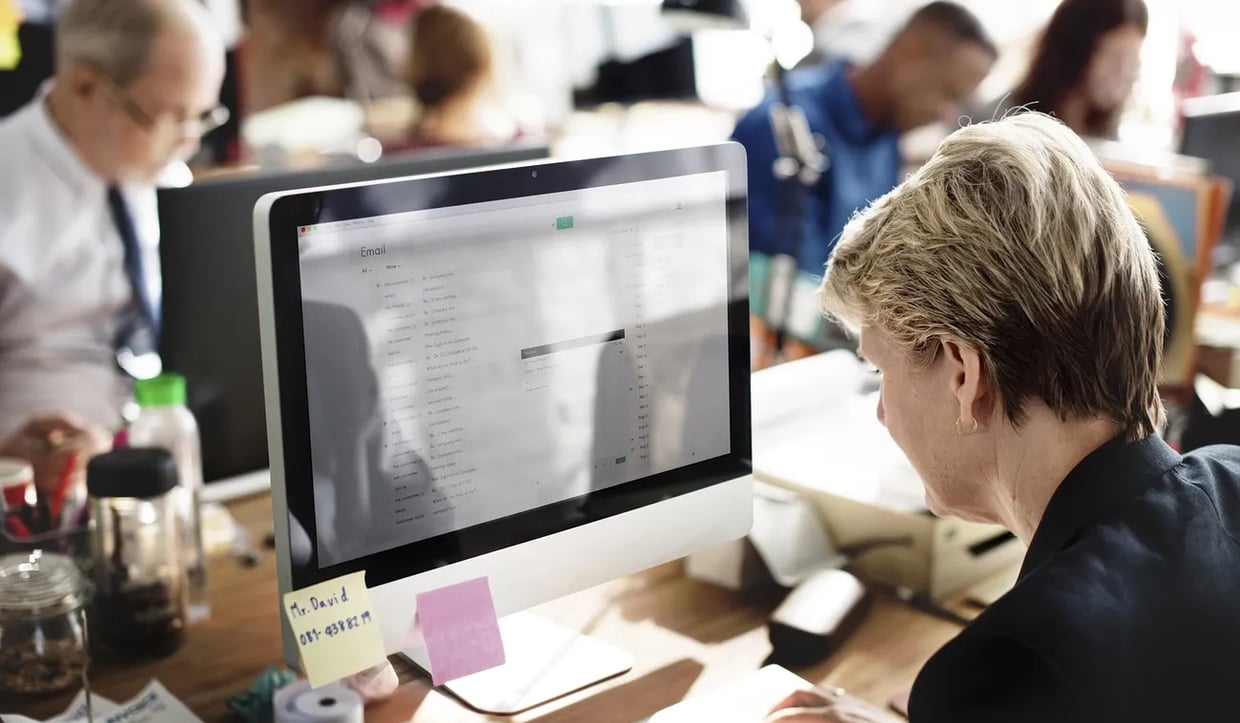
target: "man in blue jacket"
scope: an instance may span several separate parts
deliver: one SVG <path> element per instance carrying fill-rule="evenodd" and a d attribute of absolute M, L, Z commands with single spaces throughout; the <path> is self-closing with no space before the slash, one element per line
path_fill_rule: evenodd
<path fill-rule="evenodd" d="M 732 138 L 745 146 L 748 155 L 752 326 L 755 338 L 755 366 L 766 366 L 777 352 L 792 359 L 825 348 L 829 328 L 819 312 L 815 292 L 835 240 L 853 213 L 898 185 L 901 164 L 899 134 L 939 121 L 957 122 L 963 106 L 989 72 L 997 56 L 996 48 L 975 16 L 954 2 L 932 2 L 916 12 L 875 61 L 861 68 L 837 61 L 788 75 L 788 100 L 804 113 L 808 125 L 829 161 L 826 171 L 810 186 L 775 173 L 780 156 L 772 123 L 772 109 L 780 100 L 774 92 L 738 122 Z"/>

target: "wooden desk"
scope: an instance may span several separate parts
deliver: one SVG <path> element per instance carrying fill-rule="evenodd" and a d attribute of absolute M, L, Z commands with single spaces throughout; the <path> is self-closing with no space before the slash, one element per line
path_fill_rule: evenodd
<path fill-rule="evenodd" d="M 633 723 L 689 696 L 724 686 L 758 669 L 769 652 L 764 621 L 782 597 L 778 590 L 744 596 L 684 578 L 677 563 L 596 587 L 541 607 L 539 612 L 605 641 L 622 646 L 637 658 L 633 672 L 513 719 L 541 723 L 584 721 L 591 723 Z M 266 550 L 258 567 L 246 568 L 233 558 L 213 559 L 210 569 L 212 618 L 192 629 L 185 647 L 170 659 L 137 665 L 99 664 L 91 672 L 93 690 L 118 703 L 135 695 L 155 677 L 205 721 L 234 719 L 224 703 L 228 697 L 247 689 L 267 665 L 282 663 L 274 553 Z M 838 652 L 822 665 L 795 671 L 807 680 L 842 687 L 881 706 L 909 685 L 928 657 L 959 630 L 956 625 L 917 611 L 889 597 L 879 597 L 864 623 Z M 399 660 L 396 667 L 405 683 L 393 700 L 367 710 L 367 721 L 429 723 L 489 720 L 460 707 L 453 699 L 436 691 L 407 664 Z M 231 503 L 230 510 L 258 541 L 271 530 L 270 498 L 264 495 Z M 24 706 L 4 705 L 0 710 L 45 718 L 64 709 L 71 693 Z"/>

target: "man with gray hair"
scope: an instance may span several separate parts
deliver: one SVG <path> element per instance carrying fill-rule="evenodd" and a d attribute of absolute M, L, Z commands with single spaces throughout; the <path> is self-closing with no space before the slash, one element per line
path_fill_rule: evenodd
<path fill-rule="evenodd" d="M 216 105 L 224 71 L 224 50 L 205 9 L 196 0 L 70 0 L 56 25 L 56 73 L 36 99 L 0 123 L 0 217 L 6 220 L 0 231 L 0 456 L 19 456 L 33 461 L 40 490 L 58 477 L 67 457 L 47 453 L 57 440 L 79 438 L 94 446 L 106 445 L 106 430 L 118 422 L 126 391 L 123 372 L 144 374 L 134 363 L 155 353 L 159 326 L 158 234 L 153 183 L 163 168 L 195 152 L 201 135 L 222 121 L 224 114 Z"/>

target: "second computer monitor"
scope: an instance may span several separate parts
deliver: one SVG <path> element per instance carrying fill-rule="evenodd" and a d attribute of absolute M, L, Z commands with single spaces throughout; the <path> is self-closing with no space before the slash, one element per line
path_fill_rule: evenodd
<path fill-rule="evenodd" d="M 337 165 L 309 170 L 239 175 L 203 181 L 184 188 L 160 190 L 159 197 L 163 291 L 163 329 L 161 351 L 165 368 L 187 376 L 190 406 L 200 426 L 205 478 L 209 481 L 264 469 L 268 466 L 255 285 L 252 219 L 254 204 L 264 194 L 292 189 L 432 173 L 533 160 L 546 157 L 546 146 L 531 145 L 497 149 L 461 149 L 421 153 L 370 164 Z"/>
<path fill-rule="evenodd" d="M 1234 185 L 1223 240 L 1233 245 L 1240 244 L 1240 92 L 1221 95 L 1199 98 L 1186 101 L 1180 152 L 1186 155 L 1209 161 L 1211 174 L 1226 178 Z"/>

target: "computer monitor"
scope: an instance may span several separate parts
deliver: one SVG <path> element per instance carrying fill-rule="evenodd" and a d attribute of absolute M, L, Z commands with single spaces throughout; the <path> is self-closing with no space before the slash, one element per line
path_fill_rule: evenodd
<path fill-rule="evenodd" d="M 161 262 L 163 285 L 161 354 L 165 368 L 187 376 L 189 404 L 199 423 L 205 480 L 211 481 L 266 469 L 268 464 L 254 269 L 253 207 L 263 194 L 285 190 L 545 159 L 549 150 L 542 144 L 496 149 L 465 149 L 424 152 L 368 164 L 336 165 L 301 171 L 265 172 L 209 179 L 181 188 L 160 190 L 158 197 L 161 229 Z"/>
<path fill-rule="evenodd" d="M 1203 159 L 1210 163 L 1210 173 L 1230 179 L 1234 189 L 1231 198 L 1223 240 L 1234 245 L 1240 242 L 1240 92 L 1192 99 L 1185 103 L 1185 113 L 1180 150 L 1182 154 Z"/>
<path fill-rule="evenodd" d="M 255 209 L 255 238 L 279 583 L 283 593 L 363 569 L 387 650 L 423 662 L 420 650 L 408 648 L 416 594 L 478 577 L 488 578 L 500 616 L 745 535 L 751 516 L 746 200 L 743 149 L 734 143 L 612 158 L 570 161 L 279 194 L 262 198 Z M 531 703 L 520 660 L 536 671 L 548 662 L 521 644 L 522 630 L 504 626 L 511 677 L 481 675 L 497 682 L 469 689 L 469 678 L 448 687 L 460 696 L 488 698 L 481 710 L 509 712 Z M 286 624 L 284 655 L 291 666 L 299 660 Z M 569 678 L 591 666 L 559 663 Z"/>

